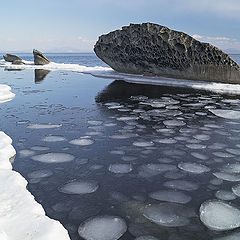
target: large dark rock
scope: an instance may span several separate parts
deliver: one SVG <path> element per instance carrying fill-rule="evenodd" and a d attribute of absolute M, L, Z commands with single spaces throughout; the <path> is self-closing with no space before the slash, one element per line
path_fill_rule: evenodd
<path fill-rule="evenodd" d="M 160 25 L 149 23 L 141 24 L 130 24 L 130 26 L 123 27 L 122 30 L 117 30 L 101 36 L 94 47 L 96 55 L 115 70 L 119 72 L 135 74 L 155 75 L 176 78 L 211 81 L 231 83 L 240 83 L 240 67 L 224 52 L 208 43 L 204 43 L 196 40 L 190 36 L 182 32 L 175 31 Z"/>
<path fill-rule="evenodd" d="M 45 65 L 50 63 L 50 60 L 47 59 L 43 53 L 35 49 L 33 49 L 34 60 L 34 64 L 37 65 Z"/>
<path fill-rule="evenodd" d="M 9 54 L 5 54 L 7 55 L 3 55 L 4 60 L 8 62 L 21 61 L 22 63 L 22 59 L 19 57 L 15 55 Z"/>

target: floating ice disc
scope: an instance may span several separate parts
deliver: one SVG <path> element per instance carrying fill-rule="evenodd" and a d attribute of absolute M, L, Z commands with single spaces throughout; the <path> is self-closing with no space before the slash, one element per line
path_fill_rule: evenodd
<path fill-rule="evenodd" d="M 179 163 L 178 166 L 180 169 L 185 171 L 197 174 L 200 174 L 205 172 L 209 172 L 210 170 L 211 169 L 201 164 L 186 162 L 184 163 Z"/>
<path fill-rule="evenodd" d="M 111 164 L 109 167 L 109 171 L 115 173 L 128 173 L 132 171 L 132 165 L 130 164 Z"/>
<path fill-rule="evenodd" d="M 59 188 L 59 192 L 65 193 L 68 194 L 84 194 L 91 193 L 95 192 L 98 188 L 98 185 L 96 181 L 90 180 L 82 180 L 78 181 L 73 181 L 65 184 Z"/>
<path fill-rule="evenodd" d="M 79 226 L 78 231 L 79 235 L 83 238 L 87 240 L 116 240 L 120 238 L 126 231 L 127 230 L 127 226 L 125 222 L 122 218 L 114 216 L 97 216 L 99 217 L 91 218 L 87 220 Z"/>
<path fill-rule="evenodd" d="M 201 204 L 200 211 L 200 218 L 201 220 L 209 229 L 218 231 L 222 231 L 234 229 L 240 227 L 240 210 L 226 203 L 219 200 L 210 200 Z"/>
<path fill-rule="evenodd" d="M 82 138 L 78 139 L 74 139 L 69 142 L 71 144 L 81 146 L 86 146 L 90 145 L 94 143 L 93 140 L 85 138 Z"/>
<path fill-rule="evenodd" d="M 74 156 L 70 154 L 66 153 L 47 153 L 45 154 L 36 155 L 30 158 L 33 159 L 31 160 L 47 163 L 58 163 L 69 162 L 73 160 L 74 158 Z"/>
<path fill-rule="evenodd" d="M 162 203 L 160 204 L 149 205 L 145 207 L 143 214 L 146 218 L 155 223 L 163 226 L 172 227 L 184 226 L 188 224 L 190 220 L 187 218 L 192 216 L 192 214 L 189 210 L 189 209 L 183 207 L 182 205 L 173 203 Z"/>
<path fill-rule="evenodd" d="M 82 180 L 80 181 L 76 181 L 70 182 L 64 185 L 59 188 L 59 191 L 68 194 L 86 194 L 95 192 L 98 188 L 99 187 L 96 181 L 90 180 Z"/>
<path fill-rule="evenodd" d="M 178 191 L 168 190 L 160 190 L 149 194 L 150 197 L 157 200 L 171 202 L 180 203 L 184 204 L 189 202 L 190 200 L 191 202 L 191 197 L 182 192 Z"/>
<path fill-rule="evenodd" d="M 229 110 L 215 109 L 209 109 L 210 112 L 219 117 L 225 118 L 228 119 L 234 119 L 232 120 L 240 119 L 240 111 Z"/>

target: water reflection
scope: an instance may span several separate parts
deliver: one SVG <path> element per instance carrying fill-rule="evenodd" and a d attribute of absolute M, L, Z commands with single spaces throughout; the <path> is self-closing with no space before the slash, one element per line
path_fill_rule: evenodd
<path fill-rule="evenodd" d="M 38 83 L 44 80 L 49 73 L 50 72 L 51 72 L 50 70 L 40 69 L 35 69 L 35 83 Z"/>
<path fill-rule="evenodd" d="M 110 84 L 102 91 L 95 98 L 96 102 L 103 102 L 116 99 L 127 99 L 132 96 L 137 96 L 142 95 L 147 96 L 151 98 L 155 98 L 163 95 L 164 94 L 183 94 L 206 93 L 205 91 L 201 91 L 188 88 L 179 88 L 167 86 L 160 86 L 145 84 L 140 84 L 130 83 L 120 80 L 116 80 Z"/>

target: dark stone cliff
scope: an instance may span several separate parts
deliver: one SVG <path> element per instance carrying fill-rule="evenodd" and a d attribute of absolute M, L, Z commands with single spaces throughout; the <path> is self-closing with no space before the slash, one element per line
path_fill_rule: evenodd
<path fill-rule="evenodd" d="M 224 52 L 208 43 L 204 43 L 196 40 L 190 36 L 182 32 L 175 31 L 160 25 L 149 23 L 141 24 L 130 24 L 130 26 L 124 27 L 120 30 L 113 31 L 105 35 L 100 36 L 94 47 L 96 55 L 115 70 L 119 72 L 135 74 L 154 75 L 176 78 L 190 79 L 230 83 L 240 83 L 240 67 Z"/>

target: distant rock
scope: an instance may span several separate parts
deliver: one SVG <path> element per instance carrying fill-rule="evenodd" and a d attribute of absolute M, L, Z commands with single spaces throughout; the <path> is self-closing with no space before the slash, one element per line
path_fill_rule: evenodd
<path fill-rule="evenodd" d="M 47 59 L 43 53 L 35 49 L 33 50 L 34 60 L 34 64 L 37 65 L 45 65 L 50 63 L 50 60 Z"/>
<path fill-rule="evenodd" d="M 224 52 L 208 43 L 204 43 L 196 40 L 190 36 L 182 32 L 175 31 L 163 26 L 151 23 L 145 23 L 141 24 L 131 24 L 122 28 L 122 30 L 117 30 L 104 35 L 100 36 L 94 47 L 96 55 L 115 70 L 119 72 L 135 74 L 154 75 L 176 78 L 232 83 L 240 83 L 240 67 Z"/>
<path fill-rule="evenodd" d="M 19 57 L 15 55 L 9 54 L 5 54 L 7 55 L 3 55 L 4 60 L 8 62 L 21 61 L 22 63 L 22 59 Z"/>

